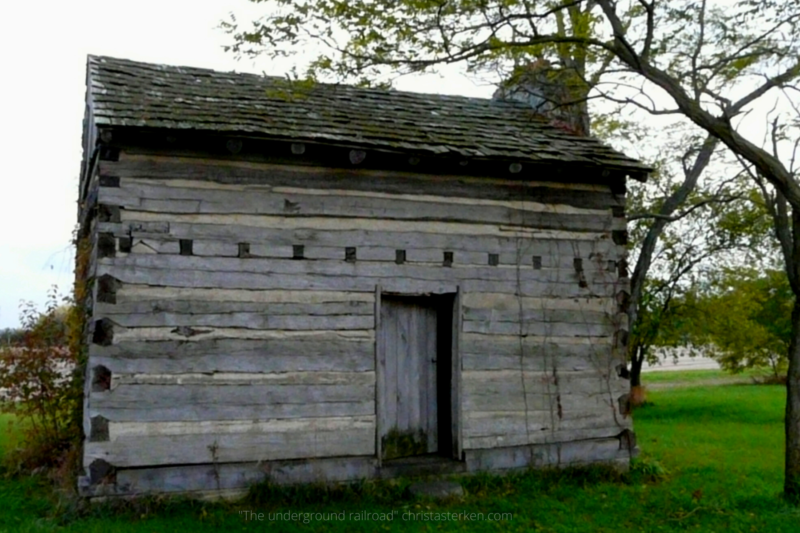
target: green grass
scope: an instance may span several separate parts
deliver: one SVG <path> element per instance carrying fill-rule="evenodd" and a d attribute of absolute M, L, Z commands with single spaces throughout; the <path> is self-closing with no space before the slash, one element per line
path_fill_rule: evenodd
<path fill-rule="evenodd" d="M 736 383 L 743 382 L 751 383 L 753 379 L 761 379 L 770 375 L 769 372 L 762 369 L 748 369 L 738 374 L 734 374 L 718 369 L 708 369 L 706 370 L 689 370 L 651 371 L 642 373 L 642 381 L 645 386 L 652 384 L 671 384 L 675 383 L 688 384 L 706 381 L 715 381 Z"/>
<path fill-rule="evenodd" d="M 12 446 L 15 438 L 18 432 L 18 427 L 15 423 L 14 416 L 9 414 L 0 412 L 0 460 L 5 450 Z"/>
<path fill-rule="evenodd" d="M 648 406 L 635 412 L 635 426 L 643 456 L 636 470 L 657 470 L 658 463 L 670 473 L 664 481 L 650 482 L 640 475 L 633 475 L 625 484 L 602 472 L 531 473 L 505 478 L 481 476 L 464 480 L 468 495 L 461 501 L 435 503 L 403 497 L 402 484 L 394 486 L 357 485 L 344 490 L 303 489 L 271 491 L 263 486 L 252 504 L 221 504 L 145 501 L 124 506 L 123 510 L 101 505 L 80 514 L 67 507 L 56 512 L 43 487 L 32 480 L 0 480 L 0 531 L 132 532 L 301 531 L 537 531 L 560 532 L 589 531 L 626 532 L 631 531 L 796 532 L 800 521 L 800 511 L 787 505 L 779 498 L 782 481 L 782 429 L 784 390 L 778 386 L 699 387 L 651 391 Z M 399 512 L 393 521 L 267 521 L 269 512 L 315 513 Z M 513 513 L 513 520 L 502 522 L 476 521 L 402 521 L 403 511 L 467 513 Z M 245 521 L 239 513 L 246 510 L 265 513 L 264 520 Z"/>

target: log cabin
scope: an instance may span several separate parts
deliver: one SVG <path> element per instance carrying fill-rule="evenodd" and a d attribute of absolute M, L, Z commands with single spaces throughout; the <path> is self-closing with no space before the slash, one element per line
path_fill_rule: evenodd
<path fill-rule="evenodd" d="M 276 78 L 89 56 L 79 206 L 79 241 L 87 243 L 82 280 L 92 289 L 84 302 L 87 316 L 82 494 L 92 497 L 152 493 L 232 494 L 262 480 L 276 483 L 341 482 L 411 475 L 438 475 L 605 462 L 624 465 L 637 450 L 628 409 L 625 351 L 627 334 L 626 179 L 645 180 L 649 168 L 588 136 L 578 135 L 520 101 L 423 94 L 327 84 L 295 84 Z"/>

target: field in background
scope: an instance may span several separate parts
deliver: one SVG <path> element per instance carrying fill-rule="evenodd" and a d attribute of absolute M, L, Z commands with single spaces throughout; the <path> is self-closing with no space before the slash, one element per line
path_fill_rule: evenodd
<path fill-rule="evenodd" d="M 779 497 L 782 483 L 784 390 L 781 386 L 745 385 L 707 386 L 651 390 L 648 405 L 635 412 L 635 427 L 642 453 L 639 470 L 658 471 L 659 465 L 669 472 L 665 481 L 652 482 L 638 474 L 628 483 L 591 480 L 585 476 L 552 478 L 536 473 L 506 478 L 481 478 L 465 481 L 469 494 L 461 502 L 439 503 L 403 499 L 387 502 L 370 492 L 336 501 L 336 494 L 323 495 L 329 502 L 319 501 L 320 495 L 303 497 L 303 493 L 278 493 L 284 497 L 264 504 L 140 503 L 121 513 L 97 505 L 88 516 L 59 510 L 60 521 L 53 516 L 53 505 L 44 487 L 31 480 L 0 480 L 0 531 L 139 532 L 293 531 L 539 531 L 556 532 L 579 531 L 672 531 L 795 532 L 800 522 L 800 511 L 783 503 Z M 390 512 L 513 513 L 513 520 L 501 522 L 465 521 L 316 521 L 306 524 L 295 521 L 245 521 L 239 513 L 244 510 L 260 512 Z M 681 383 L 702 382 L 709 377 L 684 375 Z"/>
<path fill-rule="evenodd" d="M 649 372 L 642 372 L 642 382 L 645 387 L 666 385 L 667 386 L 698 386 L 702 384 L 707 385 L 742 384 L 752 384 L 769 377 L 770 373 L 764 370 L 746 370 L 738 374 L 732 374 L 719 369 L 707 369 L 703 370 L 680 370 Z"/>

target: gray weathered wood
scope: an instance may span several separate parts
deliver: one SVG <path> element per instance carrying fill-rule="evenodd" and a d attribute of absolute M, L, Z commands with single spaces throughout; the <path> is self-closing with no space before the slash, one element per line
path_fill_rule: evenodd
<path fill-rule="evenodd" d="M 555 373 L 550 370 L 546 372 L 534 371 L 524 373 L 525 380 L 529 381 L 528 390 L 541 389 L 546 384 L 566 388 L 565 392 L 573 393 L 594 392 L 603 393 L 610 387 L 624 387 L 628 381 L 618 377 L 615 373 L 611 374 L 593 369 L 588 371 Z M 522 387 L 519 378 L 520 370 L 504 370 L 502 371 L 463 371 L 462 376 L 462 384 L 465 390 L 477 390 L 482 387 L 488 390 L 516 390 L 516 387 Z"/>
<path fill-rule="evenodd" d="M 538 298 L 520 297 L 514 294 L 506 293 L 470 293 L 464 295 L 464 308 L 474 310 L 485 310 L 514 313 L 519 316 L 521 307 L 524 314 L 530 310 L 534 312 L 569 311 L 579 316 L 587 312 L 604 313 L 611 315 L 617 313 L 618 305 L 612 298 Z"/>
<path fill-rule="evenodd" d="M 528 444 L 535 444 L 554 443 L 594 439 L 604 439 L 613 438 L 626 428 L 611 423 L 604 427 L 599 427 L 552 431 L 541 431 L 537 433 L 531 433 L 530 442 L 524 433 L 513 433 L 501 435 L 465 438 L 465 450 L 476 449 L 498 448 L 508 446 L 518 446 Z"/>
<path fill-rule="evenodd" d="M 334 353 L 322 355 L 282 354 L 258 353 L 251 355 L 230 355 L 225 353 L 193 356 L 174 357 L 168 352 L 157 352 L 135 357 L 109 356 L 96 356 L 91 359 L 91 366 L 103 365 L 115 373 L 140 373 L 151 372 L 165 374 L 174 373 L 255 372 L 322 371 L 344 371 L 361 372 L 374 370 L 373 353 Z M 192 347 L 199 343 L 191 343 Z"/>
<path fill-rule="evenodd" d="M 525 200 L 553 204 L 572 205 L 578 207 L 603 209 L 621 205 L 610 191 L 606 193 L 554 188 L 533 184 L 526 187 L 524 183 L 501 180 L 430 176 L 407 173 L 394 173 L 276 165 L 244 166 L 218 161 L 174 162 L 164 158 L 154 158 L 149 161 L 123 161 L 115 162 L 101 161 L 100 166 L 100 176 L 118 176 L 126 178 L 190 179 L 235 184 L 260 184 L 278 186 L 371 191 L 402 194 L 408 191 L 415 191 L 421 194 L 503 200 Z"/>
<path fill-rule="evenodd" d="M 121 495 L 155 492 L 186 492 L 243 489 L 268 478 L 272 483 L 283 484 L 350 481 L 374 478 L 377 474 L 375 457 L 344 457 L 282 461 L 174 466 L 150 468 L 124 469 L 117 470 L 115 493 Z M 618 438 L 602 438 L 585 441 L 552 443 L 527 446 L 466 450 L 466 462 L 469 472 L 519 470 L 533 467 L 566 466 L 598 461 L 616 462 L 628 459 L 627 451 L 620 449 Z"/>
<path fill-rule="evenodd" d="M 294 371 L 277 373 L 246 373 L 238 372 L 206 374 L 202 373 L 180 374 L 156 374 L 152 373 L 134 374 L 113 374 L 110 389 L 112 393 L 121 386 L 136 385 L 174 385 L 191 386 L 195 385 L 222 386 L 299 385 L 373 385 L 375 376 L 373 372 L 361 372 L 357 373 L 340 371 L 324 372 L 313 372 Z"/>
<path fill-rule="evenodd" d="M 248 313 L 192 314 L 163 312 L 144 314 L 120 314 L 110 315 L 110 319 L 117 325 L 130 328 L 145 327 L 183 327 L 239 328 L 261 330 L 362 330 L 371 328 L 375 324 L 371 315 L 360 315 L 356 316 L 346 315 L 317 316 L 311 315 L 273 315 L 267 311 L 262 313 Z"/>
<path fill-rule="evenodd" d="M 470 450 L 466 451 L 466 459 L 467 467 L 470 472 L 522 470 L 533 467 L 559 467 L 596 462 L 610 462 L 614 463 L 629 459 L 626 452 L 620 450 L 618 438 L 599 438 L 577 442 L 560 442 L 531 446 L 503 447 L 491 449 Z"/>
<path fill-rule="evenodd" d="M 401 272 L 387 273 L 386 277 L 371 277 L 355 274 L 351 276 L 329 276 L 318 274 L 262 274 L 247 272 L 219 271 L 199 271 L 123 266 L 103 264 L 98 267 L 97 275 L 109 274 L 123 282 L 168 287 L 240 289 L 339 290 L 350 291 L 366 291 L 380 282 L 387 292 L 404 294 L 453 293 L 460 284 L 466 291 L 495 292 L 513 289 L 506 280 L 459 279 L 454 273 L 458 269 L 452 269 L 448 272 L 431 272 L 429 277 L 443 278 L 429 280 L 404 277 Z M 523 296 L 573 297 L 610 296 L 619 290 L 618 283 L 590 283 L 588 288 L 582 288 L 576 283 L 563 283 L 529 280 L 523 280 L 517 285 Z"/>
<path fill-rule="evenodd" d="M 398 374 L 397 373 L 398 345 L 395 341 L 398 337 L 398 313 L 396 305 L 389 305 L 382 297 L 381 306 L 380 330 L 376 333 L 377 341 L 380 345 L 379 351 L 382 382 L 378 389 L 381 393 L 381 410 L 378 414 L 380 421 L 378 425 L 381 429 L 380 439 L 386 436 L 397 423 Z"/>
<path fill-rule="evenodd" d="M 212 339 L 196 341 L 151 341 L 133 342 L 125 341 L 110 346 L 90 345 L 90 368 L 101 364 L 115 373 L 154 373 L 158 374 L 181 373 L 246 372 L 329 371 L 334 370 L 360 372 L 374 370 L 373 353 L 373 340 L 368 337 L 343 336 L 330 332 L 320 334 L 315 332 L 306 336 L 297 336 L 255 339 Z"/>
<path fill-rule="evenodd" d="M 373 303 L 374 299 L 373 291 L 352 292 L 344 291 L 271 290 L 226 289 L 216 288 L 177 288 L 151 287 L 146 285 L 128 284 L 119 284 L 116 293 L 116 305 L 144 301 L 179 301 L 202 302 L 254 303 L 268 306 L 277 305 L 300 304 L 318 304 L 364 302 Z"/>
<path fill-rule="evenodd" d="M 382 465 L 382 442 L 383 428 L 385 424 L 385 420 L 383 416 L 384 405 L 386 361 L 385 356 L 385 344 L 381 322 L 382 316 L 382 287 L 376 284 L 375 291 L 374 313 L 375 327 L 375 337 L 374 366 L 376 374 L 376 383 L 374 403 L 376 419 L 375 443 L 377 466 Z"/>
<path fill-rule="evenodd" d="M 419 433 L 426 438 L 427 451 L 431 453 L 438 451 L 438 412 L 436 402 L 436 381 L 437 317 L 435 308 L 423 305 L 424 300 L 409 300 L 383 299 L 382 304 L 381 330 L 379 336 L 383 345 L 386 382 L 382 388 L 384 392 L 381 402 L 384 406 L 381 425 L 384 437 L 394 431 L 415 435 Z"/>
<path fill-rule="evenodd" d="M 526 308 L 520 309 L 494 309 L 463 307 L 463 317 L 465 321 L 512 322 L 516 323 L 543 322 L 548 323 L 563 322 L 577 324 L 586 324 L 601 325 L 611 323 L 612 318 L 609 313 L 598 311 L 587 310 Z"/>
<path fill-rule="evenodd" d="M 543 269 L 563 268 L 573 270 L 574 258 L 581 251 L 573 251 L 568 254 L 560 254 L 556 251 L 559 241 L 553 241 L 551 245 L 541 241 L 523 241 L 519 244 L 501 243 L 486 250 L 474 251 L 469 248 L 479 248 L 481 243 L 471 243 L 465 241 L 482 238 L 465 236 L 463 242 L 448 246 L 444 242 L 440 248 L 413 248 L 404 243 L 393 246 L 357 246 L 359 262 L 394 262 L 398 248 L 406 252 L 406 263 L 427 263 L 441 265 L 443 258 L 443 249 L 454 249 L 458 265 L 487 266 L 490 253 L 498 253 L 498 268 L 507 268 L 519 263 L 524 267 L 531 267 L 533 256 L 540 255 Z M 193 239 L 193 255 L 209 257 L 239 257 L 238 243 L 204 239 Z M 145 253 L 172 254 L 176 255 L 180 252 L 178 238 L 166 237 L 162 239 L 151 237 L 136 239 L 132 252 L 136 254 Z M 277 245 L 249 243 L 249 258 L 275 258 L 292 259 L 294 254 L 293 245 Z M 621 250 L 596 243 L 586 259 L 599 269 L 608 269 L 608 261 L 621 261 Z M 343 260 L 345 246 L 325 245 L 304 246 L 304 259 L 321 259 Z M 490 251 L 498 248 L 509 249 L 513 247 L 520 249 L 502 253 Z M 302 233 L 298 233 L 295 242 L 303 242 L 307 240 Z M 583 244 L 580 248 L 589 249 L 589 245 Z M 281 232 L 285 230 L 265 230 Z M 126 231 L 122 227 L 117 231 Z"/>
<path fill-rule="evenodd" d="M 198 271 L 311 275 L 382 277 L 404 276 L 413 279 L 440 280 L 444 277 L 456 277 L 460 279 L 492 280 L 514 282 L 520 277 L 524 280 L 534 280 L 558 283 L 578 283 L 578 277 L 573 269 L 500 268 L 487 266 L 471 266 L 459 267 L 455 262 L 451 270 L 424 265 L 346 262 L 342 260 L 300 261 L 291 261 L 276 259 L 250 259 L 164 255 L 129 255 L 125 257 L 106 258 L 100 259 L 99 264 L 109 266 Z M 610 273 L 604 268 L 595 268 L 590 265 L 584 265 L 585 278 L 594 282 L 601 280 L 608 283 L 617 281 L 616 273 Z"/>
<path fill-rule="evenodd" d="M 439 366 L 438 359 L 440 355 L 438 351 L 438 318 L 436 309 L 427 308 L 417 317 L 421 322 L 420 346 L 419 350 L 422 355 L 418 359 L 418 364 L 422 366 L 420 370 L 421 404 L 422 411 L 420 424 L 427 428 L 428 453 L 435 453 L 439 451 L 439 436 L 438 431 L 439 411 L 440 407 L 438 401 L 438 371 Z"/>
<path fill-rule="evenodd" d="M 542 264 L 545 268 L 557 266 L 571 267 L 573 257 L 584 257 L 590 260 L 599 255 L 604 259 L 618 260 L 626 255 L 625 247 L 613 243 L 609 232 L 607 237 L 600 240 L 559 238 L 542 239 L 533 234 L 508 232 L 507 236 L 475 235 L 470 233 L 466 226 L 463 234 L 443 234 L 430 230 L 426 232 L 398 231 L 384 231 L 365 229 L 354 229 L 348 230 L 315 228 L 311 225 L 304 229 L 262 228 L 244 225 L 226 224 L 198 224 L 174 221 L 168 224 L 169 235 L 133 232 L 134 238 L 167 240 L 182 239 L 224 243 L 247 242 L 253 244 L 264 244 L 264 248 L 250 248 L 254 255 L 272 256 L 275 250 L 283 255 L 294 244 L 324 247 L 343 247 L 354 243 L 361 247 L 418 250 L 420 254 L 431 254 L 438 250 L 453 250 L 459 252 L 500 253 L 500 264 L 516 264 L 520 255 L 528 265 L 529 256 L 537 255 L 543 258 Z M 110 232 L 123 237 L 129 235 L 131 222 L 125 223 L 101 222 L 99 231 Z"/>
<path fill-rule="evenodd" d="M 307 334 L 279 335 L 257 339 L 211 339 L 194 341 L 178 340 L 162 341 L 122 342 L 109 346 L 93 344 L 89 347 L 90 358 L 100 357 L 121 359 L 154 358 L 168 358 L 176 361 L 198 357 L 210 356 L 224 358 L 249 357 L 284 356 L 326 357 L 339 355 L 372 356 L 372 339 L 369 335 L 357 336 L 332 332 L 308 332 Z"/>
<path fill-rule="evenodd" d="M 583 355 L 555 355 L 563 353 L 561 345 L 553 344 L 548 349 L 538 350 L 525 350 L 521 363 L 519 355 L 495 355 L 490 352 L 478 354 L 472 353 L 463 355 L 463 367 L 464 371 L 485 370 L 519 370 L 521 365 L 525 371 L 542 371 L 555 368 L 560 372 L 600 370 L 606 371 L 611 361 L 618 364 L 612 357 L 610 346 L 603 353 L 598 350 L 591 354 L 588 348 Z"/>
<path fill-rule="evenodd" d="M 216 339 L 247 339 L 254 340 L 263 339 L 286 338 L 300 335 L 331 334 L 350 335 L 356 337 L 372 337 L 372 330 L 343 330 L 267 330 L 261 329 L 198 327 L 183 326 L 179 327 L 150 327 L 128 328 L 117 326 L 113 328 L 113 343 L 131 342 L 171 341 L 176 340 L 190 342 L 195 342 Z"/>
<path fill-rule="evenodd" d="M 528 269 L 521 270 L 490 267 L 455 267 L 401 265 L 382 263 L 349 263 L 342 261 L 294 261 L 265 259 L 249 260 L 226 258 L 202 258 L 183 256 L 144 255 L 102 259 L 97 273 L 111 275 L 125 283 L 132 283 L 178 287 L 213 288 L 282 289 L 368 291 L 380 282 L 390 292 L 396 285 L 399 292 L 437 292 L 452 287 L 452 281 L 464 282 L 465 290 L 484 292 L 500 292 L 513 290 L 512 282 L 520 287 L 523 296 L 599 297 L 618 292 L 624 283 L 615 279 L 606 271 L 585 271 L 589 287 L 581 287 L 574 273 L 566 270 L 551 271 Z"/>
<path fill-rule="evenodd" d="M 521 411 L 486 412 L 480 411 L 471 412 L 465 419 L 464 435 L 470 438 L 490 436 L 502 436 L 519 435 L 526 438 L 536 440 L 541 433 L 547 431 L 554 432 L 566 430 L 601 428 L 619 424 L 621 430 L 628 426 L 621 416 L 615 419 L 614 411 L 617 406 L 612 401 L 608 405 L 602 405 L 591 407 L 583 406 L 572 409 L 564 408 L 560 415 L 553 416 L 549 409 Z"/>
<path fill-rule="evenodd" d="M 204 314 L 243 313 L 263 313 L 271 316 L 286 315 L 324 316 L 335 315 L 372 315 L 374 311 L 374 303 L 364 301 L 312 303 L 276 303 L 187 300 L 159 300 L 140 300 L 129 302 L 119 302 L 115 304 L 97 303 L 94 309 L 95 316 L 132 315 L 137 314 L 170 313 L 200 315 Z"/>
<path fill-rule="evenodd" d="M 230 405 L 224 403 L 192 405 L 181 404 L 177 406 L 149 404 L 142 408 L 136 401 L 124 407 L 110 407 L 102 403 L 97 404 L 93 402 L 87 412 L 92 416 L 102 416 L 116 422 L 145 422 L 251 420 L 269 418 L 284 419 L 374 415 L 374 401 L 372 399 L 361 401 L 336 401 L 296 403 L 257 403 Z"/>
<path fill-rule="evenodd" d="M 174 466 L 152 468 L 122 469 L 117 471 L 115 493 L 119 495 L 129 495 L 147 493 L 171 493 L 247 489 L 253 484 L 267 480 L 276 484 L 288 484 L 353 481 L 375 477 L 376 466 L 374 457 L 343 457 L 341 458 L 321 458 L 310 460 L 294 460 L 282 461 Z"/>
<path fill-rule="evenodd" d="M 111 442 L 88 443 L 86 461 L 101 458 L 121 469 L 182 462 L 198 464 L 192 472 L 202 490 L 209 490 L 208 467 L 215 469 L 214 481 L 220 489 L 219 464 L 266 460 L 286 479 L 320 477 L 313 469 L 285 459 L 359 455 L 359 470 L 373 476 L 381 457 L 381 438 L 394 428 L 428 434 L 427 452 L 439 452 L 436 364 L 437 311 L 431 306 L 409 303 L 397 306 L 392 294 L 454 293 L 451 393 L 453 453 L 457 459 L 473 450 L 517 445 L 529 447 L 528 463 L 543 464 L 564 454 L 564 463 L 603 456 L 616 460 L 607 438 L 595 448 L 560 448 L 564 441 L 613 436 L 631 425 L 615 405 L 627 384 L 616 376 L 610 355 L 613 330 L 626 327 L 616 319 L 613 297 L 628 284 L 609 263 L 625 258 L 625 247 L 614 243 L 610 232 L 622 229 L 610 210 L 621 201 L 605 187 L 551 183 L 525 186 L 507 180 L 450 178 L 212 162 L 180 162 L 157 158 L 104 164 L 104 172 L 123 176 L 119 188 L 100 187 L 100 202 L 121 207 L 120 222 L 96 222 L 94 230 L 133 240 L 131 254 L 116 246 L 115 257 L 95 259 L 92 269 L 120 280 L 116 304 L 98 303 L 93 316 L 115 322 L 115 345 L 90 347 L 90 366 L 104 365 L 112 371 L 112 391 L 89 393 L 86 415 L 109 419 Z M 480 456 L 484 464 L 516 463 L 519 451 Z M 350 480 L 349 458 L 329 467 Z M 225 430 L 230 421 L 253 424 L 253 430 Z M 180 256 L 182 238 L 192 240 L 192 256 Z M 354 263 L 345 261 L 345 248 L 356 248 Z M 444 251 L 453 254 L 452 268 L 444 267 Z M 533 449 L 546 450 L 547 461 L 538 459 Z M 294 260 L 297 245 L 303 247 L 303 260 Z M 352 423 L 331 424 L 340 417 L 351 417 Z M 402 250 L 405 261 L 396 265 L 397 250 Z M 273 423 L 282 430 L 262 430 Z M 574 258 L 583 259 L 576 273 Z"/>
<path fill-rule="evenodd" d="M 112 392 L 92 393 L 90 400 L 91 407 L 101 414 L 107 409 L 129 409 L 133 404 L 142 409 L 154 409 L 159 408 L 201 410 L 209 406 L 259 406 L 264 407 L 271 404 L 302 404 L 332 402 L 336 403 L 373 401 L 374 385 L 360 384 L 356 385 L 218 385 L 121 385 Z"/>
<path fill-rule="evenodd" d="M 325 457 L 370 455 L 374 453 L 374 420 L 354 417 L 347 427 L 326 427 L 322 424 L 316 425 L 309 423 L 306 428 L 290 431 L 277 431 L 199 434 L 156 435 L 122 438 L 108 442 L 85 444 L 84 461 L 87 465 L 99 458 L 119 467 L 254 461 L 267 461 L 287 459 Z"/>
<path fill-rule="evenodd" d="M 452 316 L 452 355 L 450 379 L 451 383 L 451 434 L 453 459 L 461 460 L 463 452 L 463 406 L 462 371 L 464 367 L 463 346 L 464 335 L 462 330 L 463 304 L 464 295 L 460 285 L 457 290 L 453 301 Z"/>
<path fill-rule="evenodd" d="M 532 205 L 526 209 L 491 204 L 487 201 L 474 201 L 472 205 L 449 202 L 447 197 L 429 197 L 416 201 L 411 194 L 393 195 L 389 197 L 371 196 L 344 191 L 321 194 L 292 188 L 284 192 L 273 192 L 257 187 L 232 190 L 221 187 L 213 189 L 169 186 L 167 181 L 156 180 L 123 179 L 120 188 L 101 188 L 99 201 L 128 209 L 152 212 L 186 214 L 192 213 L 289 215 L 296 216 L 327 216 L 477 222 L 491 222 L 503 224 L 519 224 L 531 227 L 593 231 L 612 230 L 612 219 L 610 210 L 585 214 L 574 208 L 577 212 L 558 212 L 556 205 L 549 205 L 550 210 L 534 209 Z"/>
<path fill-rule="evenodd" d="M 473 333 L 507 335 L 519 334 L 524 335 L 578 336 L 583 337 L 606 337 L 612 335 L 615 330 L 614 325 L 609 323 L 604 324 L 582 323 L 578 321 L 570 322 L 525 322 L 521 325 L 517 322 L 487 321 L 481 321 L 465 320 L 463 324 L 463 332 L 468 333 Z"/>
<path fill-rule="evenodd" d="M 530 336 L 520 339 L 519 335 L 487 335 L 475 333 L 464 333 L 464 340 L 463 351 L 465 356 L 488 357 L 502 356 L 507 357 L 519 357 L 521 349 L 525 357 L 540 357 L 547 360 L 555 360 L 574 357 L 581 358 L 591 361 L 605 357 L 609 352 L 613 343 L 611 336 L 586 338 L 574 337 L 559 337 L 550 335 L 542 336 Z"/>

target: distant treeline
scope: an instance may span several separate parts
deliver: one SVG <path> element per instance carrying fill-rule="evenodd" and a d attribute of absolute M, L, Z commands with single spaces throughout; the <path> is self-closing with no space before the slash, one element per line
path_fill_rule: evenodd
<path fill-rule="evenodd" d="M 0 330 L 0 346 L 14 345 L 18 345 L 23 343 L 26 331 L 22 328 L 5 328 Z"/>

